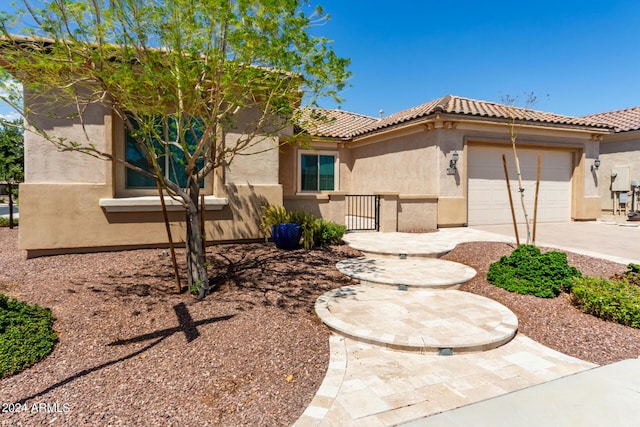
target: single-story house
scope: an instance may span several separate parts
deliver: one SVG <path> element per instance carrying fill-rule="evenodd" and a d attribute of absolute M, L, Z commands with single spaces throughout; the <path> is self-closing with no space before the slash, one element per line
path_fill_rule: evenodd
<path fill-rule="evenodd" d="M 519 213 L 518 188 L 510 139 L 511 132 L 516 132 L 525 198 L 532 216 L 538 156 L 542 159 L 538 221 L 594 220 L 611 204 L 608 164 L 623 167 L 607 149 L 620 151 L 633 146 L 640 133 L 640 120 L 633 130 L 617 125 L 603 116 L 571 117 L 453 96 L 448 96 L 378 119 L 339 110 L 317 110 L 322 119 L 305 121 L 306 142 L 286 144 L 295 129 L 265 140 L 258 155 L 236 157 L 230 166 L 211 175 L 205 184 L 206 234 L 209 242 L 263 238 L 259 225 L 262 206 L 269 203 L 295 208 L 344 224 L 351 195 L 378 195 L 380 231 L 420 231 L 440 227 L 508 223 L 512 221 L 501 155 L 505 155 L 515 204 Z M 25 180 L 20 189 L 20 246 L 31 256 L 64 252 L 161 245 L 167 241 L 157 190 L 128 182 L 124 166 L 114 162 L 106 162 L 80 153 L 58 152 L 54 146 L 31 133 L 25 134 Z M 96 146 L 119 157 L 127 156 L 127 136 L 122 122 L 106 108 L 94 105 L 83 126 Z M 48 132 L 71 138 L 83 131 L 80 124 L 71 120 L 48 123 Z M 168 199 L 174 236 L 183 239 L 184 213 Z M 637 172 L 638 164 L 628 167 L 631 175 Z M 600 168 L 594 167 L 597 158 L 602 162 Z"/>

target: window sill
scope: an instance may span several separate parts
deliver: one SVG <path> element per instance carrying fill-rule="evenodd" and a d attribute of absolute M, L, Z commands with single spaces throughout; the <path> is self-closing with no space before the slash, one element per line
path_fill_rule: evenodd
<path fill-rule="evenodd" d="M 98 205 L 107 212 L 152 212 L 161 211 L 162 207 L 159 196 L 143 196 L 139 197 L 117 198 L 101 198 Z M 205 210 L 221 210 L 224 206 L 228 205 L 228 199 L 224 198 L 220 198 L 213 196 L 205 196 Z M 165 195 L 164 199 L 167 211 L 184 211 L 183 206 L 177 201 Z"/>

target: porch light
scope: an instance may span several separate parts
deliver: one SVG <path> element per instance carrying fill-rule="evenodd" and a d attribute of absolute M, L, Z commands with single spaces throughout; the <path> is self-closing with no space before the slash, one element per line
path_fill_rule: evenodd
<path fill-rule="evenodd" d="M 456 169 L 456 165 L 458 160 L 459 160 L 459 153 L 455 149 L 453 153 L 452 155 L 452 159 L 450 160 L 449 167 L 452 169 Z"/>
<path fill-rule="evenodd" d="M 601 162 L 599 158 L 597 158 L 594 160 L 594 164 L 591 167 L 591 171 L 598 170 L 599 166 L 600 166 Z"/>

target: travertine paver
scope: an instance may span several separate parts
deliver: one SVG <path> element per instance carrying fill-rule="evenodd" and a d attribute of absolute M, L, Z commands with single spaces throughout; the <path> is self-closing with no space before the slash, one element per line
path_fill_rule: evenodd
<path fill-rule="evenodd" d="M 451 349 L 455 352 L 480 351 L 497 347 L 511 340 L 517 331 L 517 318 L 509 309 L 494 301 L 484 297 L 456 290 L 422 290 L 408 292 L 367 285 L 349 286 L 326 292 L 316 302 L 316 311 L 323 322 L 331 329 L 350 338 L 401 350 L 425 352 L 436 352 L 443 348 Z"/>
<path fill-rule="evenodd" d="M 322 384 L 319 390 L 329 390 L 324 397 L 317 396 L 295 426 L 389 426 L 459 407 L 595 367 L 595 365 L 562 354 L 541 345 L 520 334 L 507 344 L 493 350 L 450 356 L 443 356 L 395 351 L 341 337 L 332 337 L 331 346 L 332 355 L 338 354 L 345 363 L 330 368 L 325 382 L 330 381 L 333 386 Z M 338 382 L 337 377 L 342 377 L 343 381 L 337 391 L 333 385 Z"/>
<path fill-rule="evenodd" d="M 432 233 L 403 233 L 399 232 L 391 233 L 348 233 L 342 239 L 350 246 L 362 252 L 365 256 L 374 257 L 392 257 L 397 258 L 400 254 L 404 254 L 408 257 L 438 257 L 452 250 L 458 243 L 473 241 L 490 241 L 513 242 L 514 238 L 506 236 L 468 228 L 452 228 L 448 229 L 442 229 Z"/>
<path fill-rule="evenodd" d="M 456 288 L 475 277 L 476 271 L 471 267 L 455 262 L 431 258 L 412 258 L 402 259 L 380 258 L 370 258 L 362 257 L 344 260 L 337 263 L 336 267 L 341 273 L 358 280 L 363 284 L 407 285 L 409 289 L 420 288 Z"/>

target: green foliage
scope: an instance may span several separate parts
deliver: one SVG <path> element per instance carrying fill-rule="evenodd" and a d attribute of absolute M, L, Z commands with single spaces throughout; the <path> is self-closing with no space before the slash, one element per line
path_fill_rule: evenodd
<path fill-rule="evenodd" d="M 31 305 L 11 299 L 0 293 L 0 378 L 6 377 L 15 374 L 41 360 L 52 351 L 57 340 L 57 336 L 53 329 L 54 318 L 49 309 L 43 308 L 36 305 Z"/>
<path fill-rule="evenodd" d="M 559 294 L 561 289 L 569 289 L 572 283 L 572 277 L 581 277 L 581 273 L 574 267 L 568 265 L 565 253 L 551 251 L 542 254 L 538 248 L 532 245 L 522 245 L 514 250 L 510 256 L 504 256 L 497 262 L 491 264 L 486 279 L 491 283 L 512 292 L 533 295 L 538 297 L 549 298 L 555 297 Z"/>
<path fill-rule="evenodd" d="M 10 219 L 7 217 L 0 217 L 0 227 L 9 227 L 10 223 L 9 225 Z M 19 218 L 14 218 L 13 221 L 13 225 L 15 226 L 19 225 Z"/>
<path fill-rule="evenodd" d="M 640 287 L 631 283 L 627 279 L 617 280 L 609 280 L 602 278 L 587 277 L 575 279 L 571 292 L 573 304 L 583 311 L 605 320 L 612 321 L 636 328 L 640 328 Z"/>
<path fill-rule="evenodd" d="M 346 226 L 315 218 L 313 215 L 307 214 L 302 210 L 294 210 L 288 211 L 282 205 L 268 205 L 262 207 L 263 211 L 261 219 L 261 227 L 267 239 L 270 234 L 270 230 L 272 226 L 281 223 L 292 223 L 299 224 L 302 230 L 303 245 L 306 250 L 316 246 L 323 246 L 340 244 L 343 236 L 346 231 Z"/>
<path fill-rule="evenodd" d="M 324 219 L 317 219 L 317 230 L 314 236 L 314 241 L 315 245 L 319 246 L 336 245 L 341 243 L 346 230 L 346 226 L 323 220 Z"/>
<path fill-rule="evenodd" d="M 306 111 L 318 105 L 318 100 L 327 97 L 339 101 L 338 93 L 345 87 L 350 74 L 347 70 L 350 61 L 335 54 L 330 40 L 317 35 L 317 26 L 329 20 L 320 7 L 310 8 L 309 2 L 298 0 L 241 1 L 198 0 L 155 0 L 151 2 L 136 0 L 64 0 L 33 2 L 22 0 L 23 9 L 11 14 L 0 12 L 0 56 L 3 64 L 11 64 L 10 70 L 0 67 L 0 99 L 22 114 L 34 132 L 63 151 L 77 151 L 103 159 L 113 159 L 113 151 L 91 141 L 88 132 L 69 138 L 51 132 L 59 118 L 65 126 L 70 119 L 83 124 L 96 119 L 91 116 L 103 106 L 123 122 L 143 157 L 140 166 L 131 160 L 125 164 L 128 169 L 155 180 L 190 212 L 188 220 L 194 229 L 200 218 L 198 185 L 216 169 L 228 167 L 236 155 L 251 155 L 264 151 L 272 137 L 295 128 Z M 185 243 L 191 248 L 187 264 L 192 282 L 207 283 L 201 240 L 186 227 Z M 166 179 L 161 164 L 161 158 L 184 167 L 175 181 Z M 22 82 L 24 89 L 2 83 L 11 80 L 11 74 Z M 269 148 L 278 149 L 274 141 Z M 44 116 L 48 120 L 32 120 Z M 178 182 L 189 183 L 182 188 Z"/>
<path fill-rule="evenodd" d="M 262 207 L 263 211 L 261 217 L 261 227 L 265 235 L 269 233 L 272 226 L 281 223 L 296 223 L 291 218 L 291 216 L 284 206 L 280 205 L 267 205 Z"/>
<path fill-rule="evenodd" d="M 0 182 L 22 182 L 24 179 L 24 146 L 23 139 L 22 120 L 17 120 L 3 123 L 0 119 L 1 128 L 0 126 Z"/>
<path fill-rule="evenodd" d="M 640 265 L 632 263 L 627 265 L 627 271 L 621 274 L 616 274 L 609 279 L 617 281 L 623 280 L 627 280 L 631 284 L 640 287 Z"/>

